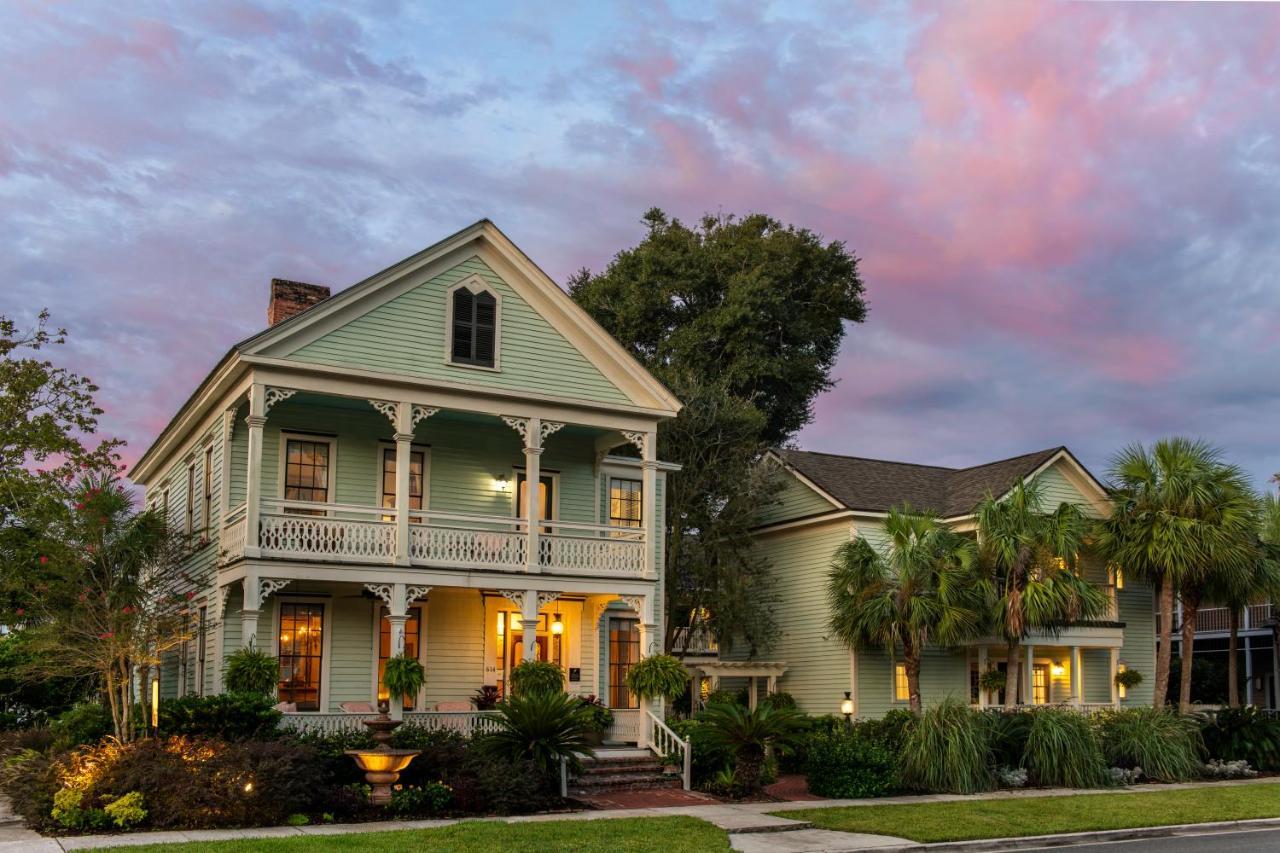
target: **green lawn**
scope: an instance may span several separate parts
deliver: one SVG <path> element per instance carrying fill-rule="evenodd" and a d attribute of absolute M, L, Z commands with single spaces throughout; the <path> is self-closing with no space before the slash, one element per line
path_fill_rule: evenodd
<path fill-rule="evenodd" d="M 1272 817 L 1280 817 L 1280 783 L 1158 792 L 1101 794 L 890 805 L 861 806 L 778 812 L 783 817 L 809 821 L 823 829 L 891 835 L 922 842 L 938 842 L 1033 835 Z"/>
<path fill-rule="evenodd" d="M 462 853 L 481 851 L 533 849 L 551 851 L 608 851 L 612 853 L 700 853 L 704 851 L 726 851 L 730 850 L 726 833 L 710 824 L 691 817 L 648 818 L 562 821 L 511 824 L 489 821 L 468 821 L 443 828 L 284 838 L 129 847 L 130 852 L 199 850 L 214 853 L 296 853 L 315 851 L 342 851 L 346 853 L 382 853 L 398 850 L 435 850 Z"/>

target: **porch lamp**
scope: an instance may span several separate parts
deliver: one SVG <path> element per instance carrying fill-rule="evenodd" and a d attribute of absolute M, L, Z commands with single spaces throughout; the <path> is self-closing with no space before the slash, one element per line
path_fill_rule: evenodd
<path fill-rule="evenodd" d="M 159 690 L 160 686 L 159 679 L 152 679 L 151 684 L 151 725 L 153 729 L 158 729 Z"/>
<path fill-rule="evenodd" d="M 843 700 L 840 707 L 841 713 L 845 718 L 846 724 L 851 725 L 854 708 L 851 696 L 851 691 L 845 691 Z"/>
<path fill-rule="evenodd" d="M 558 636 L 563 635 L 564 627 L 560 613 L 555 613 L 552 623 L 550 627 L 551 634 Z"/>
<path fill-rule="evenodd" d="M 509 490 L 509 480 L 506 474 L 500 474 L 494 477 L 493 486 L 496 491 L 504 493 Z"/>

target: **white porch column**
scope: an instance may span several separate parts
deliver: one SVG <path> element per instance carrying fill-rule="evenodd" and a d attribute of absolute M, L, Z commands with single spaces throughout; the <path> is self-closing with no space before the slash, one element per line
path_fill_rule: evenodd
<path fill-rule="evenodd" d="M 394 437 L 396 448 L 396 565 L 406 566 L 410 564 L 409 537 L 410 509 L 410 472 L 413 434 L 412 415 L 413 405 L 407 402 L 398 402 L 396 409 L 396 431 Z"/>
<path fill-rule="evenodd" d="M 988 648 L 984 645 L 979 645 L 977 652 L 977 669 L 980 682 L 988 667 Z M 979 683 L 978 696 L 978 704 L 980 709 L 985 709 L 987 706 L 987 692 Z"/>
<path fill-rule="evenodd" d="M 1071 668 L 1070 679 L 1073 701 L 1076 707 L 1080 707 L 1083 703 L 1083 683 L 1081 667 L 1082 665 L 1082 657 L 1080 648 L 1077 646 L 1071 646 Z"/>
<path fill-rule="evenodd" d="M 254 647 L 256 643 L 261 597 L 259 577 L 247 573 L 242 582 L 242 603 L 240 617 L 241 630 L 240 643 L 242 648 Z"/>
<path fill-rule="evenodd" d="M 1247 635 L 1244 638 L 1245 667 L 1246 683 L 1245 701 L 1247 705 L 1255 705 L 1254 690 L 1253 665 L 1251 643 L 1251 637 Z"/>
<path fill-rule="evenodd" d="M 758 677 L 753 675 L 748 677 L 748 704 L 749 710 L 756 710 L 758 703 Z"/>
<path fill-rule="evenodd" d="M 1025 648 L 1025 660 L 1023 678 L 1024 694 L 1023 699 L 1023 703 L 1027 705 L 1034 705 L 1034 645 L 1028 644 Z"/>
<path fill-rule="evenodd" d="M 656 516 L 656 498 L 657 466 L 656 456 L 657 444 L 657 431 L 645 432 L 642 444 L 642 512 L 645 531 L 644 543 L 645 547 L 643 569 L 643 578 L 652 579 L 656 577 L 656 561 L 655 546 L 658 541 L 658 532 L 661 522 Z"/>
<path fill-rule="evenodd" d="M 247 462 L 245 493 L 245 514 L 246 522 L 244 556 L 249 557 L 260 557 L 259 540 L 259 526 L 261 491 L 263 430 L 265 425 L 267 408 L 265 399 L 266 389 L 263 384 L 253 383 L 249 395 L 249 413 L 246 419 L 248 427 Z"/>
<path fill-rule="evenodd" d="M 1109 651 L 1109 673 L 1110 693 L 1111 705 L 1118 707 L 1120 699 L 1119 694 L 1119 687 L 1116 683 L 1115 679 L 1118 672 L 1120 649 L 1112 647 Z"/>
<path fill-rule="evenodd" d="M 524 595 L 521 601 L 521 610 L 523 646 L 523 661 L 537 661 L 537 629 L 541 605 L 540 596 L 537 590 L 530 589 L 525 591 Z M 530 493 L 537 495 L 535 489 L 529 489 Z"/>

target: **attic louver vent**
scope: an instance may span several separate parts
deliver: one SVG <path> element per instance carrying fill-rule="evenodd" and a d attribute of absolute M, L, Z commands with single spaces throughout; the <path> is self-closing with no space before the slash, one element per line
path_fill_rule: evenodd
<path fill-rule="evenodd" d="M 496 341 L 496 298 L 486 290 L 476 294 L 464 287 L 453 292 L 451 359 L 454 363 L 493 367 Z"/>

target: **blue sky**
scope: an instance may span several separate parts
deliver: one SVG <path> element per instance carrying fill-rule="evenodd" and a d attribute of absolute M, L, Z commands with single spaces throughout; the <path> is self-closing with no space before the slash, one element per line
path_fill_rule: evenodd
<path fill-rule="evenodd" d="M 8 4 L 0 10 L 0 199 L 6 214 L 0 234 L 0 312 L 28 320 L 44 305 L 72 332 L 67 359 L 101 384 L 105 431 L 128 439 L 135 458 L 227 347 L 261 327 L 272 275 L 344 286 L 485 215 L 493 219 L 558 281 L 582 266 L 596 268 L 641 237 L 640 215 L 654 205 L 686 219 L 708 212 L 764 212 L 844 242 L 860 256 L 872 313 L 850 333 L 836 371 L 839 382 L 797 442 L 807 448 L 959 466 L 1064 443 L 1097 470 L 1121 444 L 1181 432 L 1215 441 L 1262 482 L 1280 468 L 1276 443 L 1280 241 L 1280 9 L 1265 4 L 940 4 L 274 3 Z"/>

